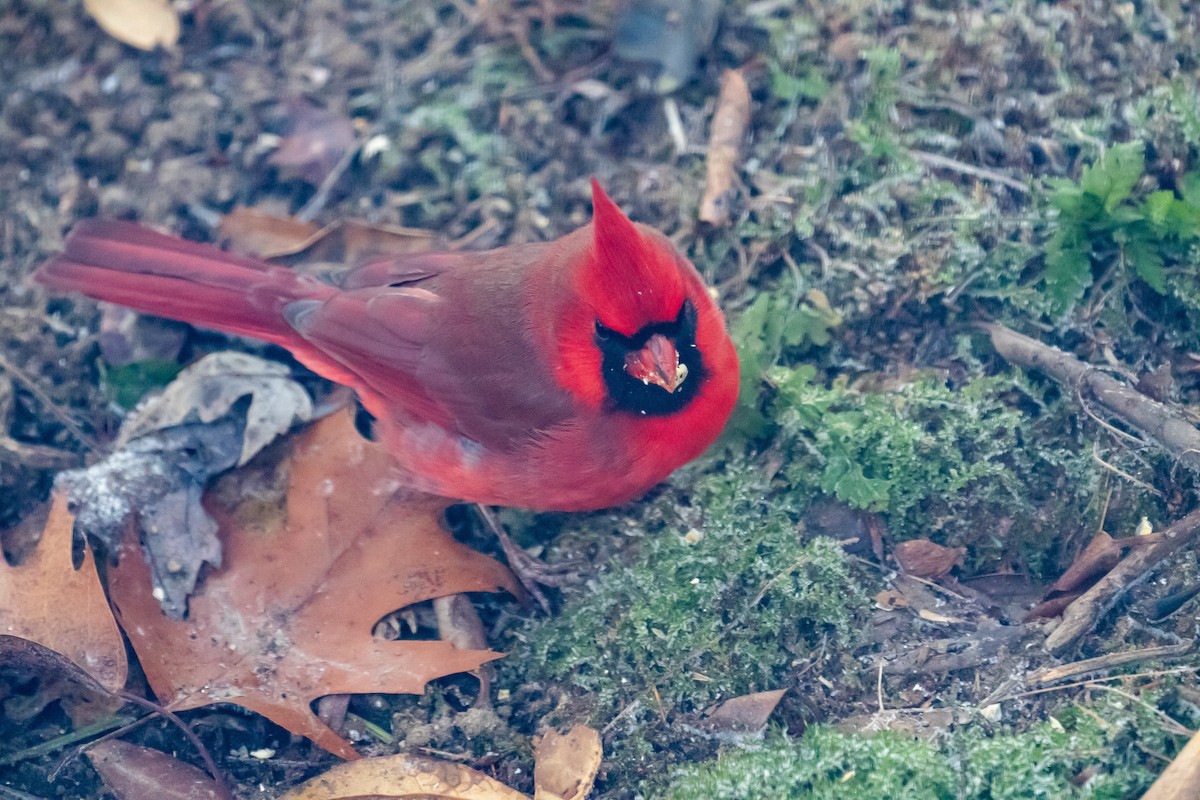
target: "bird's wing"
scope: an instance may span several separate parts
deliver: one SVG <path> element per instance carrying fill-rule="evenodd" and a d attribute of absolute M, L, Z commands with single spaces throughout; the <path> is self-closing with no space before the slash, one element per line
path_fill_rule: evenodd
<path fill-rule="evenodd" d="M 555 383 L 526 323 L 527 310 L 519 293 L 518 271 L 504 261 L 478 261 L 479 254 L 453 253 L 412 256 L 365 265 L 350 275 L 344 291 L 324 300 L 301 300 L 286 307 L 285 316 L 299 337 L 358 378 L 356 385 L 366 389 L 364 401 L 374 414 L 388 413 L 403 420 L 431 421 L 485 446 L 509 449 L 563 422 L 574 410 L 568 395 Z M 484 269 L 498 269 L 502 274 L 484 274 Z M 380 400 L 375 404 L 369 400 L 372 393 Z"/>

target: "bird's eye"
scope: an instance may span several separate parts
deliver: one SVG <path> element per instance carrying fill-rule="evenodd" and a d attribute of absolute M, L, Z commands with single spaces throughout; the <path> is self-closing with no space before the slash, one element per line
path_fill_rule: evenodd
<path fill-rule="evenodd" d="M 595 336 L 598 341 L 606 341 L 612 338 L 614 333 L 610 328 L 605 327 L 598 319 L 595 324 Z"/>

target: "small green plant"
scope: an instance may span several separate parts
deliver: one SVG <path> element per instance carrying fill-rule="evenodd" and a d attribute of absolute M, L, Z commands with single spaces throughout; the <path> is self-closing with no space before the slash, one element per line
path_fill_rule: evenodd
<path fill-rule="evenodd" d="M 1058 212 L 1054 233 L 1047 244 L 1043 280 L 1051 311 L 1061 316 L 1069 311 L 1101 277 L 1105 284 L 1136 279 L 1160 296 L 1168 293 L 1168 263 L 1182 259 L 1188 244 L 1200 237 L 1200 174 L 1189 174 L 1183 182 L 1181 197 L 1166 189 L 1139 196 L 1136 190 L 1145 172 L 1144 146 L 1140 141 L 1112 146 L 1100 161 L 1084 169 L 1078 184 L 1065 180 L 1053 181 L 1048 204 Z"/>
<path fill-rule="evenodd" d="M 759 408 L 759 402 L 763 376 L 786 353 L 810 347 L 823 347 L 831 341 L 832 333 L 841 323 L 841 317 L 831 306 L 823 293 L 812 290 L 802 300 L 782 291 L 761 293 L 734 321 L 731 327 L 731 335 L 737 347 L 740 364 L 739 406 L 732 427 L 736 431 L 752 437 L 761 434 L 769 425 Z"/>

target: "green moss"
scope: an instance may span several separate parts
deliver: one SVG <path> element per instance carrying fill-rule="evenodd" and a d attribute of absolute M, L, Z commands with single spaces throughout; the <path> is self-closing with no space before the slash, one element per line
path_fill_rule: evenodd
<path fill-rule="evenodd" d="M 841 733 L 825 727 L 814 727 L 796 742 L 778 736 L 752 748 L 727 752 L 714 762 L 681 769 L 668 789 L 654 796 L 666 800 L 761 800 L 866 797 L 893 800 L 1020 800 L 1133 797 L 1144 791 L 1155 776 L 1154 768 L 1138 762 L 1139 754 L 1118 741 L 1127 734 L 1122 726 L 1109 724 L 1098 718 L 1068 710 L 1061 722 L 1038 723 L 1025 732 L 990 736 L 973 727 L 935 743 L 888 732 L 869 735 Z"/>
<path fill-rule="evenodd" d="M 770 374 L 779 391 L 772 410 L 781 428 L 779 445 L 787 455 L 784 472 L 796 492 L 812 485 L 856 507 L 884 513 L 892 533 L 901 538 L 929 537 L 944 543 L 968 546 L 969 557 L 978 563 L 1018 553 L 1036 570 L 1052 544 L 1041 532 L 1049 528 L 1067 533 L 1089 523 L 1087 511 L 1096 495 L 1100 474 L 1074 421 L 1074 408 L 1051 387 L 1039 387 L 1016 373 L 975 378 L 953 388 L 934 376 L 925 376 L 884 393 L 859 393 L 841 386 L 825 387 L 811 381 L 807 370 L 777 369 Z"/>
<path fill-rule="evenodd" d="M 529 679 L 568 685 L 589 698 L 599 720 L 654 690 L 667 713 L 696 710 L 717 699 L 780 686 L 792 662 L 809 657 L 819 642 L 847 638 L 854 609 L 864 604 L 854 589 L 841 546 L 827 539 L 804 540 L 795 526 L 801 503 L 794 496 L 773 494 L 761 470 L 743 463 L 727 465 L 723 473 L 704 476 L 691 488 L 690 509 L 680 509 L 678 497 L 668 496 L 646 510 L 635 524 L 651 531 L 625 565 L 611 565 L 590 586 L 570 598 L 559 616 L 537 626 L 510 662 L 525 665 Z"/>

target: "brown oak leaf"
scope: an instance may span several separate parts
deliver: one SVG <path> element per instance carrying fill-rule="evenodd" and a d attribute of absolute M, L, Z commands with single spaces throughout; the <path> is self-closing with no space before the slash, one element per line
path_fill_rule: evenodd
<path fill-rule="evenodd" d="M 344 758 L 358 758 L 352 746 L 311 712 L 310 703 L 322 695 L 350 693 L 420 693 L 430 679 L 475 669 L 499 655 L 489 650 L 464 650 L 444 641 L 387 641 L 371 637 L 373 625 L 390 611 L 433 598 L 469 591 L 518 591 L 511 573 L 499 563 L 455 541 L 440 523 L 447 500 L 398 492 L 386 451 L 358 435 L 349 411 L 320 420 L 293 440 L 292 450 L 275 465 L 266 456 L 223 478 L 205 498 L 205 507 L 219 525 L 224 554 L 223 567 L 210 573 L 190 600 L 187 618 L 178 622 L 163 615 L 150 592 L 150 574 L 136 542 L 125 543 L 118 567 L 110 572 L 110 592 L 122 624 L 160 701 L 172 710 L 190 709 L 217 702 L 231 702 L 255 711 Z"/>
<path fill-rule="evenodd" d="M 16 637 L 35 642 L 64 656 L 97 681 L 108 692 L 118 691 L 124 686 L 127 675 L 127 663 L 124 643 L 100 583 L 90 549 L 85 541 L 82 563 L 77 570 L 72 563 L 73 516 L 69 510 L 66 496 L 58 493 L 53 500 L 38 547 L 19 566 L 11 567 L 0 557 L 0 635 Z"/>

